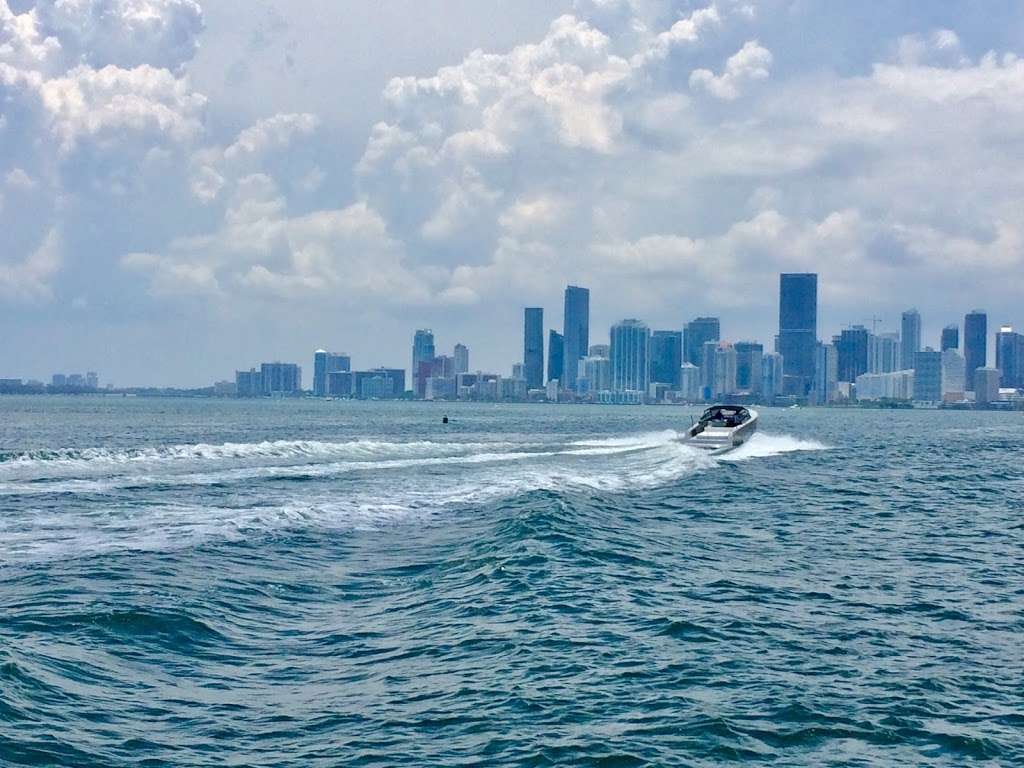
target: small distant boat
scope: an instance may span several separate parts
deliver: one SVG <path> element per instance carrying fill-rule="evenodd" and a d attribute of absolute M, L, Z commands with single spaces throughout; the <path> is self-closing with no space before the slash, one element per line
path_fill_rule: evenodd
<path fill-rule="evenodd" d="M 757 411 L 741 406 L 731 405 L 713 405 L 704 412 L 699 421 L 686 431 L 680 440 L 685 445 L 709 452 L 713 455 L 720 455 L 739 447 L 753 435 L 757 428 L 758 415 Z"/>

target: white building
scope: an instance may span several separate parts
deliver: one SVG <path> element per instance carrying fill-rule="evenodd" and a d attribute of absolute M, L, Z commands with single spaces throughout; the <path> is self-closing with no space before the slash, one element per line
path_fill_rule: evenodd
<path fill-rule="evenodd" d="M 914 372 L 910 370 L 885 373 L 870 373 L 862 374 L 856 378 L 856 395 L 858 400 L 871 401 L 884 399 L 907 400 L 912 399 L 914 390 Z"/>

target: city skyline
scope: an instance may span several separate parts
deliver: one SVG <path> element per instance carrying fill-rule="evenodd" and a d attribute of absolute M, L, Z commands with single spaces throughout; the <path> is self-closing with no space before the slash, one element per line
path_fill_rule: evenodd
<path fill-rule="evenodd" d="M 125 3 L 0 0 L 0 262 L 0 321 L 5 331 L 0 375 L 46 379 L 55 370 L 98 371 L 115 384 L 196 386 L 260 359 L 305 360 L 313 349 L 342 350 L 373 365 L 409 367 L 407 331 L 424 326 L 473 348 L 480 368 L 498 368 L 522 355 L 518 321 L 524 306 L 544 307 L 548 328 L 560 326 L 564 286 L 578 282 L 592 290 L 594 331 L 635 316 L 654 329 L 674 329 L 700 315 L 722 316 L 722 336 L 771 344 L 779 272 L 820 274 L 818 333 L 825 337 L 879 315 L 896 332 L 902 310 L 918 307 L 926 340 L 976 305 L 987 309 L 991 324 L 1016 323 L 1024 272 L 1024 182 L 1011 172 L 1024 150 L 1020 3 L 895 3 L 863 9 L 836 3 L 692 3 L 681 0 L 497 0 L 487 5 L 426 0 L 408 7 L 314 2 L 307 14 L 280 0 L 241 10 L 236 0 L 151 3 L 140 17 Z"/>
<path fill-rule="evenodd" d="M 816 341 L 827 343 L 830 338 L 861 339 L 857 354 L 862 360 L 858 367 L 846 362 L 848 371 L 865 372 L 876 367 L 867 364 L 869 354 L 879 355 L 878 349 L 869 350 L 867 342 L 895 338 L 898 342 L 908 331 L 916 335 L 921 350 L 928 347 L 945 352 L 943 345 L 954 339 L 959 342 L 959 353 L 964 354 L 966 336 L 964 330 L 971 323 L 981 323 L 974 339 L 984 338 L 984 352 L 979 354 L 980 361 L 994 366 L 999 353 L 996 330 L 1009 328 L 1015 329 L 1023 326 L 1005 322 L 994 323 L 984 309 L 975 308 L 965 313 L 959 323 L 942 323 L 934 339 L 930 339 L 927 333 L 920 333 L 923 319 L 915 307 L 896 313 L 900 318 L 900 328 L 891 330 L 883 318 L 873 316 L 870 320 L 881 326 L 871 332 L 860 322 L 851 322 L 840 328 L 833 334 L 818 331 Z M 679 334 L 681 360 L 686 363 L 686 336 L 691 326 L 701 326 L 700 335 L 696 342 L 698 349 L 705 337 L 736 343 L 759 343 L 765 352 L 773 351 L 774 341 L 782 327 L 762 330 L 760 334 L 740 338 L 722 331 L 723 324 L 728 328 L 728 318 L 717 315 L 701 315 L 683 322 L 680 327 L 662 329 L 641 319 L 638 320 L 650 328 L 652 340 L 659 333 Z M 475 365 L 457 372 L 491 372 L 505 374 L 512 365 L 524 363 L 524 338 L 526 319 L 532 312 L 539 314 L 543 338 L 543 380 L 547 383 L 552 377 L 550 356 L 551 334 L 560 335 L 560 330 L 544 325 L 545 312 L 543 307 L 520 307 L 522 315 L 518 332 L 520 341 L 519 355 L 493 365 Z M 326 386 L 326 373 L 330 370 L 351 370 L 353 356 L 346 353 L 329 352 L 317 346 L 308 364 L 306 388 L 315 394 L 320 394 L 319 386 Z M 388 365 L 385 355 L 377 354 L 372 365 L 364 366 L 365 370 L 407 370 L 411 387 L 416 383 L 416 349 L 421 333 L 428 347 L 422 352 L 422 360 L 433 359 L 439 348 L 432 329 L 419 329 L 414 335 L 412 365 Z M 569 285 L 562 293 L 564 311 L 566 292 L 573 289 L 586 291 L 588 347 L 609 344 L 612 327 L 630 318 L 623 318 L 608 325 L 609 331 L 591 330 L 594 326 L 589 289 Z M 485 342 L 481 345 L 469 345 L 457 340 L 446 347 L 454 371 L 460 350 L 468 357 L 470 349 L 476 349 L 476 354 L 493 346 Z M 0 380 L 13 380 L 17 378 L 27 381 L 51 382 L 55 386 L 59 386 L 56 379 L 64 374 L 48 373 L 34 376 L 0 371 Z M 777 279 L 782 286 L 786 277 L 812 277 L 816 296 L 819 275 L 815 274 L 783 274 Z M 899 367 L 886 370 L 906 369 L 908 363 L 906 348 L 901 346 Z M 139 384 L 123 384 L 118 382 L 116 386 L 180 386 L 166 382 Z M 287 359 L 280 356 L 256 355 L 265 362 L 280 363 Z M 230 371 L 219 370 L 211 381 L 221 381 L 229 377 Z M 784 322 L 781 314 L 782 298 L 781 294 L 777 299 L 779 323 Z M 234 370 L 244 371 L 251 362 L 242 361 Z M 184 388 L 208 386 L 210 381 L 201 381 Z M 327 368 L 319 375 L 321 356 Z M 304 360 L 309 354 L 295 356 L 292 360 Z M 484 353 L 478 360 L 495 359 Z M 908 315 L 915 318 L 908 327 L 907 321 Z M 564 371 L 564 353 L 559 369 Z M 821 306 L 816 303 L 814 314 L 819 312 Z M 294 363 L 301 368 L 306 367 L 301 363 Z M 938 319 L 931 325 L 940 325 Z M 107 378 L 107 384 L 115 384 Z M 698 351 L 698 358 L 704 354 Z M 812 380 L 814 363 L 812 359 Z M 843 360 L 841 352 L 838 360 Z"/>

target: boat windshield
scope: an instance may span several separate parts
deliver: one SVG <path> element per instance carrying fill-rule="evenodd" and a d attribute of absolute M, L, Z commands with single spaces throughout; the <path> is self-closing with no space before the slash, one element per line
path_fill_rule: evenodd
<path fill-rule="evenodd" d="M 750 415 L 746 408 L 741 407 L 715 406 L 706 410 L 700 419 L 700 423 L 706 426 L 717 427 L 738 427 L 750 419 Z"/>

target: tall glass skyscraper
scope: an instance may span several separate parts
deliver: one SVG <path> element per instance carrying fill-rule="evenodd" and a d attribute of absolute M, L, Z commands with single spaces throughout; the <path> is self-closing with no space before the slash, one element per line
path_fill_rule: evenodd
<path fill-rule="evenodd" d="M 564 350 L 564 339 L 563 335 L 554 330 L 550 330 L 548 344 L 548 370 L 547 381 L 559 380 L 563 372 Z"/>
<path fill-rule="evenodd" d="M 328 352 L 321 349 L 314 352 L 314 372 L 313 391 L 315 396 L 325 396 L 333 394 L 330 389 L 330 374 L 337 372 L 346 372 L 351 370 L 351 359 L 348 355 Z"/>
<path fill-rule="evenodd" d="M 626 319 L 613 326 L 610 331 L 610 347 L 612 370 L 612 392 L 642 392 L 646 398 L 648 390 L 650 363 L 649 359 L 650 343 L 650 331 L 647 325 L 637 319 Z"/>
<path fill-rule="evenodd" d="M 838 381 L 854 383 L 857 377 L 867 372 L 869 367 L 868 363 L 869 333 L 865 327 L 859 325 L 842 331 L 835 345 L 837 349 L 838 363 Z"/>
<path fill-rule="evenodd" d="M 325 396 L 327 389 L 327 363 L 328 351 L 321 349 L 317 349 L 314 354 L 314 367 L 313 390 L 314 396 L 321 397 Z"/>
<path fill-rule="evenodd" d="M 762 371 L 763 345 L 757 342 L 741 341 L 734 345 L 737 357 L 736 368 L 736 388 L 738 392 L 747 392 L 753 395 L 760 395 L 762 388 Z"/>
<path fill-rule="evenodd" d="M 685 361 L 698 367 L 702 366 L 704 362 L 704 342 L 720 340 L 720 322 L 718 317 L 697 317 L 684 327 L 683 338 L 683 356 Z"/>
<path fill-rule="evenodd" d="M 454 369 L 454 374 L 456 375 L 469 372 L 469 351 L 468 347 L 458 342 L 454 347 L 453 351 Z"/>
<path fill-rule="evenodd" d="M 921 318 L 917 309 L 910 309 L 903 312 L 901 318 L 901 334 L 900 338 L 901 348 L 901 370 L 907 370 L 914 369 L 917 354 L 921 349 Z"/>
<path fill-rule="evenodd" d="M 987 366 L 987 314 L 982 310 L 975 310 L 965 315 L 963 335 L 965 364 L 965 375 L 967 386 L 973 388 L 975 379 L 975 370 Z"/>
<path fill-rule="evenodd" d="M 432 375 L 433 362 L 436 355 L 435 351 L 434 336 L 430 329 L 420 329 L 415 332 L 412 356 L 412 376 L 415 394 L 419 397 L 425 397 L 426 379 Z"/>
<path fill-rule="evenodd" d="M 565 290 L 564 305 L 564 319 L 563 334 L 564 342 L 562 375 L 560 383 L 563 389 L 575 389 L 579 361 L 587 356 L 589 348 L 589 304 L 590 294 L 589 289 L 569 285 Z"/>
<path fill-rule="evenodd" d="M 959 327 L 955 324 L 945 326 L 941 333 L 941 347 L 940 351 L 944 352 L 950 350 L 954 350 L 959 348 Z"/>
<path fill-rule="evenodd" d="M 778 351 L 783 356 L 784 378 L 784 392 L 802 397 L 807 395 L 813 382 L 815 369 L 815 353 L 817 342 L 817 273 L 782 273 L 780 277 L 780 293 Z"/>
<path fill-rule="evenodd" d="M 523 353 L 524 375 L 528 389 L 538 389 L 544 387 L 544 349 L 543 326 L 543 308 L 527 307 L 524 311 L 524 349 Z"/>
<path fill-rule="evenodd" d="M 996 336 L 996 367 L 1000 372 L 1002 387 L 1011 388 L 1024 388 L 1024 335 L 1013 330 L 1012 326 L 1006 325 L 1001 327 Z"/>
<path fill-rule="evenodd" d="M 651 382 L 666 384 L 674 391 L 678 391 L 680 386 L 680 377 L 682 361 L 682 333 L 678 331 L 656 330 L 651 337 L 650 348 Z"/>

